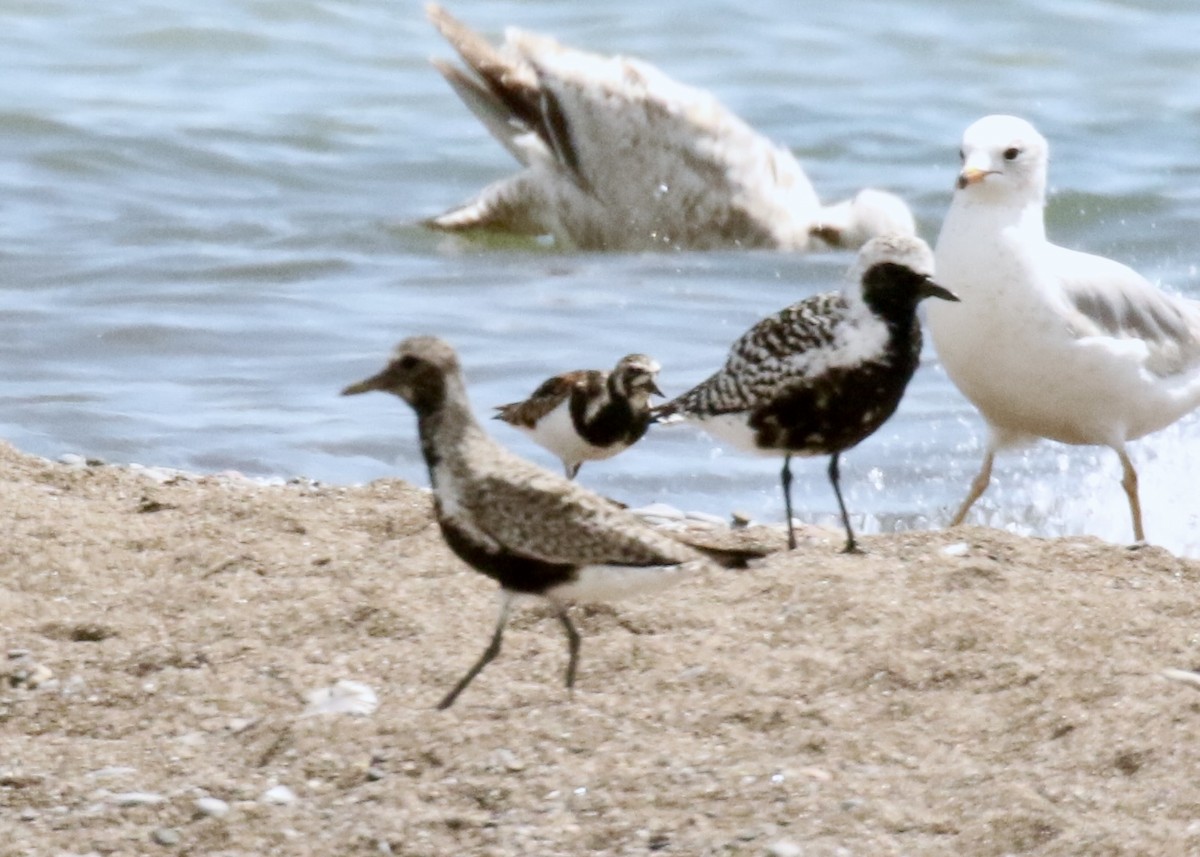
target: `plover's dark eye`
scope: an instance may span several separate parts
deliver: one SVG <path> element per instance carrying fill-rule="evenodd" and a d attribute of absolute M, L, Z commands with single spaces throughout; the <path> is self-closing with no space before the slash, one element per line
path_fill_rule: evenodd
<path fill-rule="evenodd" d="M 406 370 L 414 368 L 418 363 L 418 359 L 411 355 L 404 355 L 399 362 L 399 367 Z"/>
<path fill-rule="evenodd" d="M 1003 154 L 1005 160 L 1012 161 L 1016 159 L 1019 155 L 1021 150 L 1016 147 L 1009 147 Z"/>

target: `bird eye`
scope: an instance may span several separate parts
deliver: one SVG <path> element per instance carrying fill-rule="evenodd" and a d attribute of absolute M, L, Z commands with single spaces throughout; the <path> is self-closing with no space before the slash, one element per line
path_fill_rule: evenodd
<path fill-rule="evenodd" d="M 413 355 L 404 355 L 399 362 L 399 367 L 402 369 L 411 369 L 417 365 L 418 361 Z"/>
<path fill-rule="evenodd" d="M 1021 150 L 1016 147 L 1009 147 L 1003 154 L 1006 161 L 1014 161 L 1019 155 Z"/>

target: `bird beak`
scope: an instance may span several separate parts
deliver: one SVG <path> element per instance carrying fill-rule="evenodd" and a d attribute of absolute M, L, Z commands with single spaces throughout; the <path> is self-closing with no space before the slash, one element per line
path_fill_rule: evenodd
<path fill-rule="evenodd" d="M 946 301 L 957 302 L 961 300 L 952 292 L 927 277 L 918 290 L 921 297 L 936 297 Z"/>
<path fill-rule="evenodd" d="M 971 185 L 982 182 L 989 175 L 994 171 L 982 169 L 975 167 L 966 167 L 960 174 L 956 183 L 958 189 L 963 189 Z"/>
<path fill-rule="evenodd" d="M 382 389 L 381 385 L 383 373 L 380 373 L 346 387 L 341 392 L 342 396 L 356 395 Z"/>
<path fill-rule="evenodd" d="M 649 383 L 649 390 L 651 394 L 660 397 L 665 398 L 665 395 L 658 386 L 655 380 L 651 379 Z"/>

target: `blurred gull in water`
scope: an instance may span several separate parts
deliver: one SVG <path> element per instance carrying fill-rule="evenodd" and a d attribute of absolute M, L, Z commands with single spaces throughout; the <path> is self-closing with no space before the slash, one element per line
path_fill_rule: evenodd
<path fill-rule="evenodd" d="M 468 202 L 428 221 L 429 226 L 450 231 L 485 229 L 535 235 L 549 234 L 566 246 L 592 250 L 763 248 L 804 251 L 834 246 L 854 249 L 884 233 L 915 234 L 914 220 L 906 204 L 893 194 L 868 188 L 842 203 L 823 207 L 802 167 L 790 152 L 757 133 L 705 91 L 676 82 L 651 65 L 635 59 L 603 56 L 567 47 L 548 37 L 511 28 L 498 49 L 436 5 L 428 6 L 428 17 L 461 56 L 465 68 L 435 59 L 434 63 L 463 101 L 526 169 L 486 188 Z"/>

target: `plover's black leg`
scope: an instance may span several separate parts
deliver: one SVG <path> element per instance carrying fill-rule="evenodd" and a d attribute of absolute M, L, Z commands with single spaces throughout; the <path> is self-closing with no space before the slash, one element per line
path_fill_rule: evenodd
<path fill-rule="evenodd" d="M 581 638 L 570 619 L 565 605 L 558 605 L 558 618 L 564 628 L 568 638 L 569 658 L 566 674 L 566 686 L 569 690 L 573 690 L 577 667 Z"/>
<path fill-rule="evenodd" d="M 839 453 L 834 453 L 831 458 L 828 470 L 828 474 L 834 490 L 847 536 L 847 540 L 842 553 L 862 553 L 856 542 L 840 489 Z"/>
<path fill-rule="evenodd" d="M 500 652 L 502 640 L 503 631 L 507 621 L 511 600 L 511 596 L 505 595 L 502 600 L 499 617 L 496 628 L 489 644 L 481 656 L 468 672 L 442 700 L 437 706 L 437 710 L 444 710 L 450 707 L 461 693 L 487 664 L 491 662 Z"/>
<path fill-rule="evenodd" d="M 781 479 L 785 502 L 785 512 L 787 521 L 789 550 L 794 550 L 797 544 L 794 532 L 792 507 L 790 493 L 792 481 L 792 475 L 790 469 L 791 454 L 786 454 L 784 460 L 784 464 L 781 473 Z"/>

